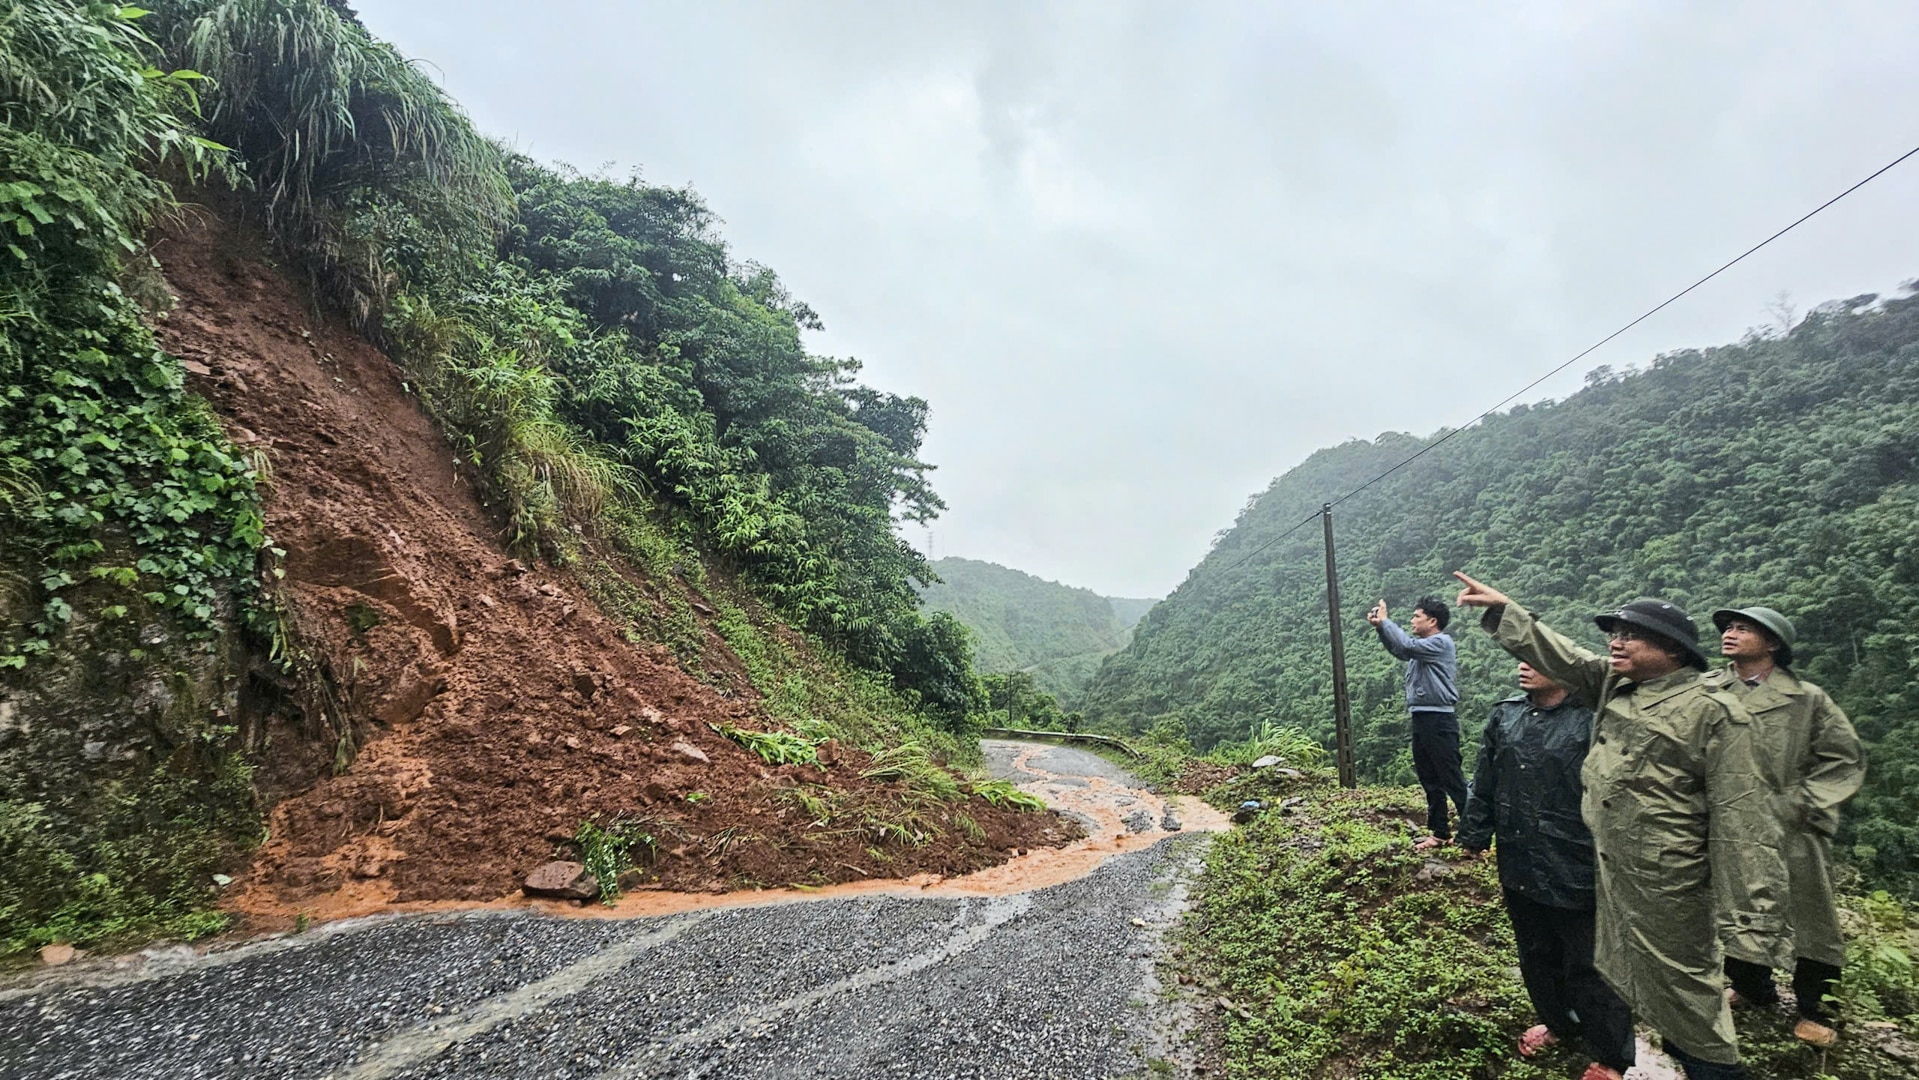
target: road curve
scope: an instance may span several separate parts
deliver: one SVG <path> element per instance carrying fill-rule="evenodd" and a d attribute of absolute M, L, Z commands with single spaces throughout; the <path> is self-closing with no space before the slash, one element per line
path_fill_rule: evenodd
<path fill-rule="evenodd" d="M 374 917 L 331 924 L 307 933 L 205 954 L 181 947 L 99 962 L 0 991 L 0 1069 L 8 1077 L 559 1078 L 737 1077 L 1074 1078 L 1144 1075 L 1166 1036 L 1152 964 L 1164 929 L 1175 921 L 1204 839 L 1195 833 L 1164 834 L 1166 808 L 1104 760 L 1078 750 L 989 743 L 989 764 L 1112 834 L 1113 852 L 1083 877 L 1026 891 L 868 893 L 757 907 L 734 906 L 630 919 L 576 919 L 527 910 Z"/>

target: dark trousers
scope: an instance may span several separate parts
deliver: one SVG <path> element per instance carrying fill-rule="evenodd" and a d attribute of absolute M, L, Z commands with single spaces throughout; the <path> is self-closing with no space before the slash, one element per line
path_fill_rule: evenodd
<path fill-rule="evenodd" d="M 1592 1059 L 1623 1073 L 1632 1067 L 1637 1052 L 1630 1007 L 1603 981 L 1594 964 L 1595 911 L 1553 907 L 1535 902 L 1512 890 L 1504 890 L 1505 904 L 1514 928 L 1523 982 L 1541 1022 L 1564 1041 L 1580 1035 Z"/>
<path fill-rule="evenodd" d="M 1793 983 L 1797 1011 L 1803 1016 L 1823 1024 L 1831 1024 L 1831 1015 L 1824 1006 L 1824 998 L 1835 991 L 1842 969 L 1800 956 L 1796 961 Z M 1769 1005 L 1779 1000 L 1772 973 L 1768 967 L 1728 957 L 1725 961 L 1725 972 L 1734 989 L 1739 995 L 1755 1005 Z"/>
<path fill-rule="evenodd" d="M 1453 712 L 1416 711 L 1411 713 L 1411 742 L 1413 763 L 1418 780 L 1427 797 L 1429 832 L 1440 839 L 1449 839 L 1453 833 L 1448 821 L 1447 800 L 1449 796 L 1463 818 L 1468 798 L 1468 789 L 1462 769 L 1458 720 Z"/>

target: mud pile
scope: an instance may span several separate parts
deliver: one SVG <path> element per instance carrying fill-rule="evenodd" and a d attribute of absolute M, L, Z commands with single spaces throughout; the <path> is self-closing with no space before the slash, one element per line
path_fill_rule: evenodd
<path fill-rule="evenodd" d="M 770 767 L 710 727 L 774 728 L 749 695 L 727 698 L 683 672 L 665 650 L 631 646 L 566 572 L 513 559 L 444 437 L 411 396 L 396 365 L 335 318 L 319 315 L 287 278 L 260 259 L 258 239 L 212 221 L 159 246 L 167 280 L 179 300 L 159 331 L 241 447 L 264 452 L 272 468 L 265 515 L 276 544 L 287 551 L 281 592 L 297 640 L 335 676 L 329 715 L 249 732 L 272 807 L 270 839 L 232 891 L 231 907 L 259 916 L 360 912 L 395 903 L 493 900 L 514 894 L 523 875 L 545 860 L 575 855 L 567 841 L 582 820 L 636 819 L 659 843 L 648 876 L 661 888 L 703 890 L 965 872 L 1002 861 L 1018 849 L 1063 842 L 1078 830 L 1054 815 L 1001 810 L 978 799 L 930 805 L 899 787 L 860 778 L 865 755 L 849 750 L 830 768 Z M 883 838 L 871 823 L 906 817 L 921 840 Z"/>

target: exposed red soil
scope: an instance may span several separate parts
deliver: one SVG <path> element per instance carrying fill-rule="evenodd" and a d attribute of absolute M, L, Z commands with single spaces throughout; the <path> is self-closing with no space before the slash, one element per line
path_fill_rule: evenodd
<path fill-rule="evenodd" d="M 269 839 L 231 894 L 235 910 L 265 918 L 335 902 L 495 901 L 514 892 L 533 866 L 573 852 L 565 841 L 582 821 L 640 817 L 661 843 L 649 876 L 668 889 L 717 892 L 736 887 L 964 873 L 1004 861 L 1018 849 L 1063 843 L 1079 830 L 1056 815 L 998 809 L 975 797 L 956 804 L 922 804 L 900 787 L 859 778 L 865 755 L 849 750 L 830 768 L 769 767 L 708 725 L 773 728 L 749 692 L 726 697 L 682 671 L 664 648 L 633 647 L 565 571 L 515 560 L 440 432 L 408 394 L 399 367 L 337 319 L 317 314 L 285 276 L 266 263 L 258 235 L 212 223 L 164 241 L 157 249 L 179 304 L 157 327 L 241 447 L 266 451 L 273 476 L 265 501 L 268 530 L 287 553 L 281 595 L 301 644 L 334 674 L 342 716 L 304 717 L 304 732 L 357 730 L 368 738 L 344 774 L 330 775 L 336 747 L 282 724 L 252 733 L 272 807 Z M 900 820 L 910 808 L 937 834 L 916 843 L 881 838 L 868 819 Z M 823 827 L 798 805 L 797 790 L 833 798 L 836 810 Z"/>
<path fill-rule="evenodd" d="M 1239 776 L 1244 770 L 1237 766 L 1221 764 L 1196 758 L 1189 758 L 1184 762 L 1180 773 L 1171 784 L 1173 791 L 1184 794 L 1200 795 Z"/>

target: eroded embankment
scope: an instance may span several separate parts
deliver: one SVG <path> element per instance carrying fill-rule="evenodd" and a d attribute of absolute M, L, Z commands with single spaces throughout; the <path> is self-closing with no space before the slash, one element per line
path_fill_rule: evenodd
<path fill-rule="evenodd" d="M 230 891 L 225 905 L 267 928 L 303 915 L 324 919 L 408 906 L 498 902 L 514 896 L 525 873 L 548 859 L 574 854 L 567 842 L 583 820 L 643 819 L 659 841 L 650 882 L 667 889 L 715 893 L 759 886 L 966 873 L 1075 835 L 1070 823 L 968 799 L 917 810 L 930 827 L 919 844 L 877 839 L 868 824 L 898 818 L 910 796 L 902 786 L 861 777 L 866 755 L 850 750 L 831 768 L 770 767 L 710 727 L 773 728 L 750 687 L 719 688 L 689 676 L 663 647 L 634 647 L 566 571 L 511 557 L 475 481 L 416 402 L 400 368 L 337 320 L 315 314 L 286 278 L 258 258 L 259 238 L 211 221 L 158 247 L 177 306 L 160 326 L 161 337 L 215 407 L 235 442 L 270 462 L 265 517 L 276 543 L 287 551 L 280 594 L 296 644 L 332 679 L 332 696 L 298 710 L 265 708 L 246 737 L 272 808 L 269 840 Z M 803 788 L 832 800 L 842 827 L 818 828 L 793 794 Z M 718 634 L 703 623 L 711 665 L 737 664 Z M 637 582 L 653 593 L 676 584 Z"/>

